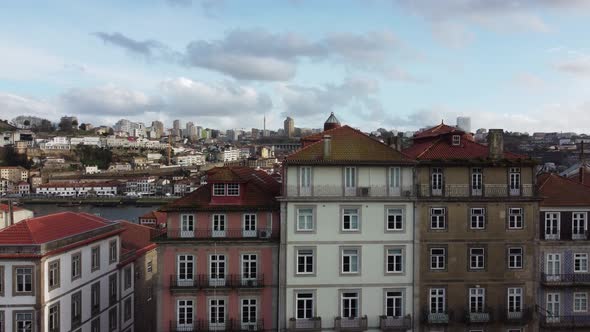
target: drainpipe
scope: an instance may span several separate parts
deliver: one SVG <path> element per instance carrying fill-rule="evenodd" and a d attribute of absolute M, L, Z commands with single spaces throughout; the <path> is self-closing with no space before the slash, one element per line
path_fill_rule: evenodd
<path fill-rule="evenodd" d="M 416 242 L 417 225 L 416 218 L 416 213 L 417 195 L 417 191 L 412 203 L 413 209 L 413 213 L 412 217 L 413 223 L 413 239 L 412 244 L 413 248 L 412 263 L 413 272 L 412 279 L 412 304 L 413 318 L 412 331 L 416 331 L 416 325 L 419 321 L 416 316 L 415 297 L 417 292 L 416 289 L 416 255 L 417 255 L 416 251 L 419 247 Z M 412 169 L 413 183 L 414 187 L 416 187 L 416 169 L 414 168 Z"/>

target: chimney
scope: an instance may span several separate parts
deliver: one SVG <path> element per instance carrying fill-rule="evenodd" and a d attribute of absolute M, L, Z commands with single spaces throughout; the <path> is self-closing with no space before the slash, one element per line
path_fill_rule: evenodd
<path fill-rule="evenodd" d="M 6 224 L 6 226 L 10 226 L 14 224 L 14 215 L 13 202 L 10 200 L 8 200 L 8 217 L 9 221 Z"/>
<path fill-rule="evenodd" d="M 329 159 L 331 156 L 331 136 L 329 135 L 324 135 L 323 138 L 323 155 L 324 159 Z"/>
<path fill-rule="evenodd" d="M 392 136 L 388 138 L 388 145 L 392 148 L 398 151 L 401 151 L 401 137 L 397 136 Z"/>
<path fill-rule="evenodd" d="M 503 158 L 504 151 L 503 138 L 503 129 L 490 129 L 487 136 L 489 153 L 489 158 L 494 159 L 499 159 Z"/>

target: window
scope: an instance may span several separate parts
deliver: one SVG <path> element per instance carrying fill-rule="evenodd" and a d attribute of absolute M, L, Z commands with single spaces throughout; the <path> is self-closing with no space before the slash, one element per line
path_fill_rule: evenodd
<path fill-rule="evenodd" d="M 31 312 L 17 312 L 16 314 L 15 312 L 16 330 L 18 332 L 32 332 L 36 329 L 34 328 L 33 313 Z"/>
<path fill-rule="evenodd" d="M 440 195 L 442 194 L 443 184 L 443 175 L 442 168 L 434 168 L 432 169 L 431 178 L 431 182 L 432 194 L 435 195 Z"/>
<path fill-rule="evenodd" d="M 431 223 L 430 225 L 431 229 L 436 230 L 445 229 L 446 227 L 445 215 L 446 209 L 444 208 L 431 208 L 430 211 Z"/>
<path fill-rule="evenodd" d="M 573 212 L 572 215 L 572 239 L 586 239 L 587 223 L 587 213 L 585 212 Z"/>
<path fill-rule="evenodd" d="M 81 277 L 81 253 L 80 252 L 72 254 L 71 259 L 71 279 L 73 280 L 77 279 Z"/>
<path fill-rule="evenodd" d="M 520 168 L 510 168 L 509 171 L 509 186 L 511 193 L 512 194 L 513 194 L 520 190 Z"/>
<path fill-rule="evenodd" d="M 256 214 L 244 214 L 243 219 L 244 217 L 243 234 L 246 237 L 255 237 L 257 233 L 257 223 Z"/>
<path fill-rule="evenodd" d="M 574 272 L 578 273 L 583 272 L 588 272 L 588 254 L 586 253 L 574 253 Z"/>
<path fill-rule="evenodd" d="M 509 208 L 508 211 L 508 228 L 511 229 L 522 229 L 523 227 L 523 209 L 521 208 Z"/>
<path fill-rule="evenodd" d="M 386 249 L 386 273 L 402 273 L 404 265 L 403 258 L 403 250 L 400 248 L 393 248 L 389 249 Z"/>
<path fill-rule="evenodd" d="M 342 264 L 341 272 L 344 274 L 354 274 L 359 273 L 360 257 L 358 249 L 342 249 L 341 253 L 342 260 L 341 264 Z"/>
<path fill-rule="evenodd" d="M 152 273 L 153 269 L 153 266 L 152 261 L 148 261 L 147 264 L 147 268 L 146 268 L 148 273 Z"/>
<path fill-rule="evenodd" d="M 445 264 L 446 252 L 445 248 L 431 248 L 430 251 L 430 268 L 433 270 L 441 270 L 445 269 Z"/>
<path fill-rule="evenodd" d="M 469 291 L 469 304 L 470 312 L 473 313 L 478 313 L 485 312 L 485 289 L 483 288 L 470 288 Z"/>
<path fill-rule="evenodd" d="M 129 289 L 132 285 L 132 271 L 131 266 L 129 266 L 125 268 L 124 273 L 124 288 L 125 290 Z"/>
<path fill-rule="evenodd" d="M 343 209 L 342 218 L 342 230 L 345 231 L 357 231 L 360 229 L 359 214 L 359 209 L 357 208 L 345 208 Z"/>
<path fill-rule="evenodd" d="M 213 196 L 225 196 L 225 184 L 219 183 L 214 183 L 213 186 Z"/>
<path fill-rule="evenodd" d="M 314 249 L 299 249 L 296 251 L 297 263 L 297 269 L 296 267 L 297 274 L 314 274 Z"/>
<path fill-rule="evenodd" d="M 4 296 L 5 282 L 4 271 L 4 267 L 2 266 L 0 266 L 0 296 Z"/>
<path fill-rule="evenodd" d="M 345 167 L 345 188 L 356 188 L 356 168 L 354 167 Z"/>
<path fill-rule="evenodd" d="M 194 261 L 194 256 L 190 255 L 177 255 L 177 278 L 178 286 L 182 287 L 183 286 L 192 286 L 193 281 Z"/>
<path fill-rule="evenodd" d="M 116 303 L 117 301 L 117 293 L 118 295 L 117 288 L 117 275 L 116 273 L 109 276 L 109 304 L 112 305 Z"/>
<path fill-rule="evenodd" d="M 312 319 L 314 316 L 314 293 L 310 292 L 299 292 L 295 296 L 296 305 L 296 310 L 295 319 Z"/>
<path fill-rule="evenodd" d="M 401 171 L 400 167 L 390 167 L 389 170 L 389 185 L 391 189 L 398 190 L 400 186 L 401 178 Z"/>
<path fill-rule="evenodd" d="M 221 254 L 214 254 L 210 256 L 210 282 L 214 286 L 225 286 L 226 261 L 226 256 Z"/>
<path fill-rule="evenodd" d="M 16 281 L 16 293 L 31 293 L 33 292 L 33 267 L 15 267 Z"/>
<path fill-rule="evenodd" d="M 117 241 L 115 240 L 109 242 L 109 263 L 113 263 L 117 261 Z"/>
<path fill-rule="evenodd" d="M 314 230 L 313 213 L 313 209 L 311 208 L 298 208 L 297 211 L 297 231 L 312 231 Z"/>
<path fill-rule="evenodd" d="M 225 305 L 225 299 L 210 299 L 209 304 L 209 314 L 210 312 L 209 321 L 210 325 L 216 326 L 220 327 L 225 325 L 225 314 L 226 310 Z"/>
<path fill-rule="evenodd" d="M 404 315 L 403 300 L 403 295 L 401 291 L 386 291 L 385 298 L 385 315 L 388 317 L 401 317 Z"/>
<path fill-rule="evenodd" d="M 178 327 L 182 329 L 183 328 L 187 328 L 192 327 L 193 323 L 194 311 L 194 304 L 193 300 L 177 300 L 177 317 Z"/>
<path fill-rule="evenodd" d="M 461 137 L 460 135 L 452 135 L 452 144 L 453 146 L 457 146 L 460 145 Z"/>
<path fill-rule="evenodd" d="M 523 267 L 523 248 L 521 247 L 512 247 L 508 248 L 508 265 L 509 269 L 522 269 Z"/>
<path fill-rule="evenodd" d="M 194 235 L 195 216 L 193 215 L 187 214 L 189 215 L 184 214 L 186 215 L 181 215 L 181 231 L 180 236 L 183 237 L 193 237 Z"/>
<path fill-rule="evenodd" d="M 253 298 L 248 299 L 241 299 L 241 321 L 242 325 L 246 327 L 251 326 L 257 322 L 257 300 Z"/>
<path fill-rule="evenodd" d="M 470 269 L 475 270 L 484 269 L 485 267 L 485 252 L 484 248 L 471 248 L 469 249 L 470 257 Z"/>
<path fill-rule="evenodd" d="M 53 332 L 58 332 L 60 329 L 60 325 L 59 318 L 60 314 L 59 301 L 55 304 L 50 306 L 48 310 L 48 331 Z"/>
<path fill-rule="evenodd" d="M 483 208 L 471 208 L 470 211 L 470 218 L 471 222 L 470 225 L 471 229 L 484 229 L 485 227 L 485 209 Z"/>
<path fill-rule="evenodd" d="M 100 317 L 93 320 L 92 319 L 91 326 L 91 332 L 101 332 L 100 327 Z"/>
<path fill-rule="evenodd" d="M 242 257 L 242 279 L 245 280 L 256 280 L 257 278 L 257 255 L 255 254 L 243 254 Z"/>
<path fill-rule="evenodd" d="M 445 289 L 443 288 L 430 288 L 429 293 L 430 313 L 445 313 Z"/>
<path fill-rule="evenodd" d="M 60 263 L 59 259 L 54 261 L 48 263 L 48 284 L 49 290 L 51 290 L 59 287 L 60 285 Z"/>
<path fill-rule="evenodd" d="M 239 184 L 237 183 L 229 183 L 231 184 L 227 184 L 227 195 L 230 196 L 239 196 Z"/>
<path fill-rule="evenodd" d="M 545 271 L 548 276 L 549 277 L 554 279 L 557 278 L 558 282 L 561 272 L 561 254 L 555 253 L 547 253 L 546 256 L 546 262 Z"/>
<path fill-rule="evenodd" d="M 4 311 L 0 311 L 0 330 L 1 332 L 5 332 L 5 322 Z"/>
<path fill-rule="evenodd" d="M 341 318 L 355 318 L 359 317 L 359 294 L 360 293 L 356 292 L 345 291 L 341 293 Z"/>
<path fill-rule="evenodd" d="M 471 173 L 471 191 L 472 195 L 477 196 L 481 196 L 482 194 L 482 176 L 483 178 L 482 169 L 480 168 L 472 168 Z"/>
<path fill-rule="evenodd" d="M 81 321 L 81 311 L 82 299 L 82 295 L 81 291 L 72 294 L 71 299 L 71 322 L 72 328 L 78 327 L 80 325 Z"/>
<path fill-rule="evenodd" d="M 390 231 L 402 231 L 404 226 L 403 219 L 404 214 L 404 210 L 400 208 L 388 208 L 387 211 L 387 230 Z"/>
<path fill-rule="evenodd" d="M 586 293 L 580 293 L 576 292 L 573 299 L 574 305 L 574 312 L 584 312 L 588 311 L 588 294 Z"/>
<path fill-rule="evenodd" d="M 305 188 L 310 188 L 311 186 L 311 167 L 300 167 L 300 187 Z"/>
<path fill-rule="evenodd" d="M 100 282 L 97 282 L 91 285 L 91 310 L 92 314 L 96 314 L 96 313 L 100 312 L 100 298 L 101 294 L 100 287 Z"/>
<path fill-rule="evenodd" d="M 91 249 L 91 271 L 94 271 L 100 269 L 100 246 L 96 246 Z"/>
<path fill-rule="evenodd" d="M 132 301 L 131 297 L 128 297 L 124 302 L 124 320 L 125 322 L 131 319 L 132 305 Z"/>
<path fill-rule="evenodd" d="M 545 239 L 559 239 L 560 237 L 560 217 L 558 212 L 546 212 L 545 215 Z"/>
<path fill-rule="evenodd" d="M 108 318 L 109 316 L 109 331 L 113 331 L 117 330 L 118 323 L 117 320 L 117 308 L 113 308 L 109 310 Z"/>
<path fill-rule="evenodd" d="M 523 293 L 523 289 L 521 288 L 508 288 L 507 290 L 508 312 L 509 313 L 520 313 L 522 312 L 523 304 L 523 299 L 522 297 Z"/>
<path fill-rule="evenodd" d="M 224 214 L 214 214 L 212 217 L 212 236 L 215 237 L 225 237 L 226 233 L 226 227 L 225 223 L 226 219 Z"/>

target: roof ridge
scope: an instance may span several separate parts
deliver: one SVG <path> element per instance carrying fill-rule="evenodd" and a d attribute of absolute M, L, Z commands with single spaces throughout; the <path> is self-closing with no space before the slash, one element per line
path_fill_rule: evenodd
<path fill-rule="evenodd" d="M 439 143 L 441 138 L 438 138 L 434 141 L 425 149 L 418 155 L 417 155 L 415 159 L 417 159 L 419 158 L 431 149 L 437 144 Z"/>

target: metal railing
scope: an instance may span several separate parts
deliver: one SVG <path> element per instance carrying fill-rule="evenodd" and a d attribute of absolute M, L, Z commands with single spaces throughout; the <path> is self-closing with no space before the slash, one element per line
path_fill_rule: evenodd
<path fill-rule="evenodd" d="M 509 311 L 508 307 L 500 307 L 497 311 L 502 313 L 502 320 L 506 322 L 511 322 L 517 324 L 524 324 L 532 319 L 533 310 L 529 307 L 525 308 L 520 308 L 520 310 L 515 310 Z"/>
<path fill-rule="evenodd" d="M 308 319 L 302 319 L 290 318 L 289 323 L 289 328 L 288 326 L 289 331 L 317 331 L 321 330 L 322 326 L 321 321 L 321 317 L 315 317 Z"/>
<path fill-rule="evenodd" d="M 488 323 L 492 322 L 493 316 L 492 310 L 488 307 L 485 307 L 478 311 L 473 312 L 469 310 L 465 310 L 465 315 L 464 313 L 465 321 L 468 323 Z"/>
<path fill-rule="evenodd" d="M 206 320 L 200 319 L 194 319 L 189 322 L 180 323 L 177 321 L 170 321 L 170 332 L 190 332 L 213 331 L 229 331 L 236 332 L 259 331 L 264 331 L 264 325 L 263 320 L 258 320 L 255 322 L 242 322 L 241 320 L 231 319 L 227 319 L 222 323 L 212 323 Z"/>
<path fill-rule="evenodd" d="M 590 327 L 590 315 L 586 314 L 574 315 L 553 315 L 546 313 L 540 313 L 540 326 L 547 328 L 556 328 L 560 329 L 567 328 L 586 327 Z"/>
<path fill-rule="evenodd" d="M 336 317 L 334 320 L 334 331 L 363 331 L 367 330 L 367 316 L 349 318 L 343 317 Z"/>
<path fill-rule="evenodd" d="M 419 184 L 417 187 L 418 197 L 458 197 L 456 198 L 466 197 L 530 197 L 534 196 L 534 188 L 532 184 L 524 184 L 518 189 L 509 189 L 508 184 L 483 184 L 482 187 L 477 189 L 473 188 L 468 184 L 445 184 L 443 189 L 432 189 L 431 184 Z"/>
<path fill-rule="evenodd" d="M 264 287 L 264 275 L 260 274 L 253 277 L 245 277 L 239 274 L 235 274 L 225 275 L 221 277 L 217 275 L 198 274 L 188 279 L 179 279 L 177 275 L 170 275 L 170 288 L 174 290 L 191 289 L 216 288 L 259 288 Z"/>
<path fill-rule="evenodd" d="M 590 286 L 590 273 L 580 273 L 558 274 L 548 274 L 544 272 L 541 272 L 541 283 L 549 285 L 586 285 Z"/>
<path fill-rule="evenodd" d="M 254 239 L 258 240 L 271 239 L 276 239 L 278 236 L 278 232 L 274 232 L 270 229 L 247 230 L 241 229 L 226 229 L 222 230 L 202 229 L 186 230 L 174 228 L 167 228 L 156 234 L 155 233 L 154 239 L 180 239 L 203 240 L 245 240 Z"/>
<path fill-rule="evenodd" d="M 439 325 L 444 325 L 449 324 L 453 317 L 453 311 L 448 309 L 443 311 L 433 312 L 430 311 L 430 308 L 426 307 L 423 311 L 422 319 L 426 324 Z"/>
<path fill-rule="evenodd" d="M 289 197 L 409 197 L 414 195 L 414 186 L 391 187 L 384 185 L 372 185 L 360 186 L 349 188 L 345 188 L 341 185 L 314 185 L 310 187 L 302 187 L 295 185 L 286 185 L 286 195 Z"/>
<path fill-rule="evenodd" d="M 381 315 L 380 318 L 380 329 L 383 331 L 405 331 L 412 328 L 412 319 L 411 315 L 407 315 L 400 317 L 394 317 Z"/>

